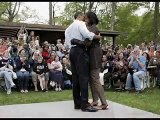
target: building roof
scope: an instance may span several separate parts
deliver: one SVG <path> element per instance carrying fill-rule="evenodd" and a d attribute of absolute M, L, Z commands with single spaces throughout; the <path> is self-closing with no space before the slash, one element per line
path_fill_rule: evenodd
<path fill-rule="evenodd" d="M 64 32 L 66 28 L 67 27 L 54 25 L 38 24 L 31 24 L 23 23 L 7 22 L 9 23 L 5 22 L 0 22 L 0 36 L 15 36 L 22 25 L 26 27 L 27 30 L 34 30 L 47 31 L 51 31 Z M 121 34 L 120 32 L 116 31 L 104 31 L 100 30 L 101 35 L 104 36 L 109 36 L 111 37 L 116 36 Z"/>

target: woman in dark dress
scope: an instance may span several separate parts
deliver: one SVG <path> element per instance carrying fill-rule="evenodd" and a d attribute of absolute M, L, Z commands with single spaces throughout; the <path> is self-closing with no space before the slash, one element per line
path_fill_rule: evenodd
<path fill-rule="evenodd" d="M 107 109 L 108 107 L 108 105 L 104 94 L 104 90 L 103 87 L 100 82 L 100 75 L 99 77 L 100 70 L 102 63 L 102 57 L 103 55 L 102 50 L 100 46 L 100 40 L 94 39 L 92 39 L 94 40 L 86 44 L 89 56 L 89 66 L 90 74 L 90 78 L 89 82 L 91 87 L 91 90 L 93 101 L 91 104 L 91 105 L 96 106 L 98 105 L 98 99 L 100 99 L 101 103 L 101 105 L 97 107 L 100 109 Z M 88 29 L 89 31 L 95 33 L 96 35 L 101 34 L 96 26 L 97 25 L 99 21 L 96 14 L 92 12 L 87 12 L 85 17 L 85 21 Z"/>

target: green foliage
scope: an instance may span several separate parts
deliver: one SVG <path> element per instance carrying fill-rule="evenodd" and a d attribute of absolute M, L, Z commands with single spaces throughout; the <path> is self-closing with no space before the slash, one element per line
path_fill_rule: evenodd
<path fill-rule="evenodd" d="M 153 4 L 152 6 L 150 2 L 128 2 L 124 3 L 120 2 L 117 2 L 117 5 L 115 13 L 115 21 L 114 30 L 122 32 L 122 33 L 123 34 L 116 38 L 116 43 L 118 44 L 122 44 L 125 46 L 130 43 L 131 45 L 142 43 L 140 42 L 145 41 L 147 42 L 151 40 L 153 40 L 153 11 Z M 98 3 L 94 2 L 94 6 L 91 11 L 95 11 L 100 21 L 98 25 L 98 28 L 101 30 L 110 30 L 111 28 L 111 17 L 112 13 L 111 6 L 111 2 L 96 2 Z M 62 15 L 62 16 L 57 19 L 57 23 L 63 25 L 68 26 L 73 20 L 73 13 L 78 12 L 76 11 L 81 11 L 83 12 L 88 10 L 89 2 L 71 2 L 67 4 L 66 5 L 66 6 Z M 145 13 L 141 16 L 136 15 L 135 12 L 141 8 L 147 8 L 146 13 Z"/>
<path fill-rule="evenodd" d="M 120 36 L 118 40 L 118 43 L 121 44 L 127 45 L 129 43 L 133 44 L 138 42 L 140 40 L 136 39 L 135 38 L 136 32 L 138 29 L 136 28 L 139 28 L 139 24 L 140 20 L 138 16 L 134 14 L 135 12 L 139 7 L 140 6 L 136 4 L 132 4 L 128 3 L 129 4 L 123 4 L 117 8 L 116 14 L 116 18 L 115 29 L 116 31 L 120 31 L 124 33 L 127 33 L 127 36 L 125 35 Z"/>
<path fill-rule="evenodd" d="M 6 11 L 9 4 L 6 2 L 0 2 L 0 19 L 5 12 Z"/>

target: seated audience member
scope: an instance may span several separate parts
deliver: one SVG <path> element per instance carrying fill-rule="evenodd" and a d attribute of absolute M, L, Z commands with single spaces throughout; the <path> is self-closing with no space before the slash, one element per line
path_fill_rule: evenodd
<path fill-rule="evenodd" d="M 107 68 L 108 63 L 106 55 L 103 55 L 102 58 L 102 62 L 99 75 L 100 77 L 100 81 L 101 85 L 104 85 L 104 81 L 106 80 L 104 76 L 108 71 L 108 66 Z"/>
<path fill-rule="evenodd" d="M 104 83 L 105 87 L 106 85 L 110 85 L 108 86 L 109 88 L 113 87 L 112 80 L 111 82 L 113 68 L 113 62 L 112 61 L 108 61 L 107 57 L 105 56 L 107 55 L 103 55 L 102 60 L 102 67 L 100 71 L 102 74 L 104 71 L 104 70 L 108 69 L 108 72 L 104 74 Z"/>
<path fill-rule="evenodd" d="M 109 48 L 106 55 L 108 61 L 112 61 L 114 58 L 114 50 L 113 52 L 112 48 Z"/>
<path fill-rule="evenodd" d="M 157 67 L 152 70 L 149 70 L 149 71 L 151 75 L 152 76 L 157 77 L 158 86 L 160 87 L 160 51 L 156 51 L 156 53 L 155 57 L 152 57 L 150 61 L 148 66 L 155 66 Z"/>
<path fill-rule="evenodd" d="M 72 77 L 71 66 L 67 58 L 64 57 L 62 60 L 63 66 L 62 72 L 63 76 L 63 84 L 64 86 L 63 85 L 64 89 L 71 89 L 72 87 Z"/>
<path fill-rule="evenodd" d="M 36 52 L 35 51 L 33 55 L 31 60 L 30 58 L 30 62 L 29 60 L 30 64 L 30 72 L 32 77 L 32 81 L 36 92 L 37 90 L 38 92 L 38 86 L 37 88 L 38 83 L 37 79 L 38 81 L 38 77 L 36 73 L 36 72 L 33 71 L 33 65 L 34 67 L 37 62 L 38 64 L 38 59 L 40 55 L 39 54 L 37 51 Z"/>
<path fill-rule="evenodd" d="M 146 66 L 147 68 L 150 60 L 150 57 L 148 53 L 147 52 L 143 52 L 142 56 L 146 57 Z"/>
<path fill-rule="evenodd" d="M 12 67 L 13 63 L 11 59 L 9 59 L 9 53 L 7 52 L 1 57 L 0 58 L 0 77 L 4 77 L 6 88 L 7 90 L 7 94 L 11 94 L 11 87 L 14 87 L 15 85 L 13 81 L 13 73 L 14 75 L 13 70 L 13 65 Z"/>
<path fill-rule="evenodd" d="M 49 46 L 47 45 L 46 44 L 43 48 L 42 55 L 43 59 L 47 62 L 47 61 L 50 57 Z"/>
<path fill-rule="evenodd" d="M 127 49 L 124 54 L 125 58 L 128 58 L 130 56 L 131 52 L 133 49 L 132 45 L 130 44 L 128 44 L 127 47 Z"/>
<path fill-rule="evenodd" d="M 15 42 L 17 41 L 13 41 L 13 43 L 9 52 L 11 56 L 11 59 L 14 60 L 17 58 L 18 54 L 18 43 Z"/>
<path fill-rule="evenodd" d="M 25 43 L 23 46 L 23 50 L 25 51 L 25 53 L 28 61 L 32 56 L 32 52 L 33 53 L 31 49 L 30 47 L 29 49 L 29 45 Z"/>
<path fill-rule="evenodd" d="M 50 57 L 47 61 L 47 65 L 50 72 L 51 69 L 51 65 L 52 61 L 56 60 L 55 59 L 56 53 L 52 51 Z M 50 81 L 50 86 L 54 87 L 55 86 L 55 82 L 51 80 Z M 51 74 L 49 74 L 49 79 L 51 79 Z"/>
<path fill-rule="evenodd" d="M 16 72 L 19 86 L 21 94 L 22 93 L 27 93 L 28 91 L 28 87 L 29 79 L 30 73 L 29 75 L 30 67 L 29 62 L 25 56 L 21 56 L 17 58 L 15 62 L 16 64 Z"/>
<path fill-rule="evenodd" d="M 128 64 L 127 60 L 124 59 L 123 51 L 122 53 L 121 51 L 118 55 L 118 61 L 116 61 L 115 66 L 115 67 L 112 74 L 113 74 L 112 81 L 113 79 L 115 83 L 116 81 L 119 82 L 120 86 L 119 88 L 122 90 L 125 88 L 125 85 L 128 72 Z"/>
<path fill-rule="evenodd" d="M 8 45 L 8 43 L 2 39 L 0 39 L 0 54 L 2 55 L 7 51 L 8 47 L 7 43 Z"/>
<path fill-rule="evenodd" d="M 64 49 L 63 45 L 59 45 L 57 50 L 56 53 L 59 57 L 60 59 L 61 61 L 62 59 L 65 55 L 64 53 Z"/>
<path fill-rule="evenodd" d="M 45 78 L 46 80 L 45 75 L 47 72 L 48 74 L 48 68 L 46 63 L 42 61 L 44 60 L 43 59 L 40 55 L 38 58 L 38 63 L 34 64 L 34 66 L 33 71 L 36 72 L 37 76 L 38 74 L 38 80 L 40 81 L 40 85 L 41 89 L 43 92 L 47 91 L 46 88 Z"/>
<path fill-rule="evenodd" d="M 149 52 L 148 53 L 150 57 L 150 58 L 154 57 L 155 53 L 155 47 L 153 46 L 151 46 Z"/>
<path fill-rule="evenodd" d="M 62 65 L 60 61 L 59 62 L 59 57 L 56 55 L 54 59 L 54 61 L 52 61 L 50 68 L 51 81 L 54 81 L 56 83 L 55 86 L 55 91 L 61 91 L 62 89 L 61 88 L 63 76 L 62 73 Z"/>
<path fill-rule="evenodd" d="M 131 88 L 131 85 L 132 81 L 132 79 L 136 90 L 136 92 L 137 94 L 141 92 L 141 86 L 140 77 L 144 76 L 146 72 L 146 58 L 144 56 L 140 55 L 140 50 L 137 46 L 131 54 L 132 55 L 131 59 L 129 63 L 129 68 L 134 70 L 131 71 L 133 72 L 128 73 L 126 82 L 126 86 L 125 88 L 128 92 Z"/>

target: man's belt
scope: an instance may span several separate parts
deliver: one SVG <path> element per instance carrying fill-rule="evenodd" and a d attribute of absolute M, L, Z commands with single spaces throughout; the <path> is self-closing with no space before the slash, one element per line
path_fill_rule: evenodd
<path fill-rule="evenodd" d="M 77 39 L 72 39 L 71 41 L 71 45 L 75 45 L 79 47 L 85 47 L 85 42 Z"/>

